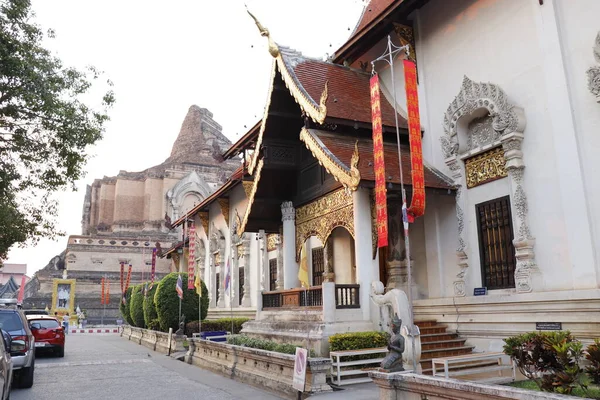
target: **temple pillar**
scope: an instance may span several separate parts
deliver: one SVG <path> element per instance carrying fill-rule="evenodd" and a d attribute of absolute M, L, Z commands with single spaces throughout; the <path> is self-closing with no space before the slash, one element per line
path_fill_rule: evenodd
<path fill-rule="evenodd" d="M 324 271 L 323 276 L 324 278 L 323 283 L 331 282 L 335 282 L 335 278 L 333 260 L 334 258 L 333 241 L 331 234 L 324 245 Z"/>
<path fill-rule="evenodd" d="M 217 308 L 225 308 L 225 297 L 224 282 L 225 278 L 224 261 L 224 255 L 220 251 L 216 253 L 215 258 L 216 262 L 215 263 L 215 267 L 219 273 L 220 280 L 219 285 L 216 289 L 218 293 L 217 294 Z"/>
<path fill-rule="evenodd" d="M 259 253 L 260 264 L 259 273 L 260 291 L 269 291 L 269 270 L 268 249 L 267 251 L 268 243 L 267 236 L 264 230 L 259 230 Z"/>
<path fill-rule="evenodd" d="M 290 201 L 281 203 L 281 207 L 283 227 L 283 261 L 284 289 L 290 289 L 299 287 L 298 272 L 299 265 L 296 261 L 296 253 L 295 244 L 296 240 L 295 219 L 295 209 Z"/>
<path fill-rule="evenodd" d="M 277 251 L 277 271 L 276 290 L 279 291 L 284 289 L 283 263 L 283 236 L 280 227 L 280 232 L 277 236 L 277 243 L 276 247 Z"/>
<path fill-rule="evenodd" d="M 353 194 L 353 207 L 355 251 L 356 275 L 357 283 L 360 284 L 360 302 L 364 320 L 370 320 L 370 288 L 373 278 L 372 250 L 371 246 L 372 240 L 372 232 L 369 191 L 363 188 L 358 188 Z"/>
<path fill-rule="evenodd" d="M 245 240 L 241 248 L 242 249 L 241 260 L 243 262 L 244 274 L 244 290 L 242 300 L 242 307 L 251 307 L 251 299 L 250 292 L 251 294 L 250 266 L 250 247 L 249 241 Z"/>

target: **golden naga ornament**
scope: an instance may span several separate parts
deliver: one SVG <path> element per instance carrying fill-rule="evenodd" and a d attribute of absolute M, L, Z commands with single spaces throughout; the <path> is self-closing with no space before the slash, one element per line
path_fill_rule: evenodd
<path fill-rule="evenodd" d="M 506 163 L 504 155 L 504 151 L 501 146 L 465 160 L 467 188 L 471 188 L 502 178 L 507 177 L 508 175 L 505 165 Z"/>

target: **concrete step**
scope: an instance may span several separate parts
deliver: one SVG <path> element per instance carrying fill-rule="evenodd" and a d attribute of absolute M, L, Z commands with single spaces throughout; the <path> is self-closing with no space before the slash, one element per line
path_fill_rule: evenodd
<path fill-rule="evenodd" d="M 445 340 L 426 342 L 428 343 L 421 343 L 422 351 L 426 350 L 439 349 L 445 349 L 450 348 L 461 347 L 465 345 L 466 339 L 460 338 L 455 339 Z"/>
<path fill-rule="evenodd" d="M 480 361 L 473 361 L 466 363 L 458 365 L 449 365 L 449 371 L 454 371 L 452 372 L 475 368 L 495 366 L 498 365 L 496 361 L 488 361 L 484 360 L 484 361 L 478 360 Z M 428 375 L 432 375 L 432 368 L 430 360 L 426 360 L 428 364 L 427 369 L 422 363 L 423 370 L 423 374 Z M 441 368 L 437 367 L 438 374 Z"/>
<path fill-rule="evenodd" d="M 422 350 L 421 361 L 430 360 L 434 358 L 438 358 L 449 357 L 467 354 L 470 354 L 474 348 L 474 346 L 458 346 L 454 347 L 439 349 Z"/>
<path fill-rule="evenodd" d="M 415 325 L 416 325 L 420 328 L 428 327 L 437 325 L 437 321 L 433 320 L 424 320 L 422 321 L 415 321 Z"/>
<path fill-rule="evenodd" d="M 420 328 L 420 331 L 421 335 L 435 334 L 446 333 L 446 331 L 447 327 L 443 325 L 436 325 Z"/>
<path fill-rule="evenodd" d="M 433 334 L 429 334 L 421 335 L 421 342 L 422 344 L 426 343 L 435 342 L 443 340 L 450 340 L 457 339 L 458 335 L 455 333 L 437 333 Z"/>

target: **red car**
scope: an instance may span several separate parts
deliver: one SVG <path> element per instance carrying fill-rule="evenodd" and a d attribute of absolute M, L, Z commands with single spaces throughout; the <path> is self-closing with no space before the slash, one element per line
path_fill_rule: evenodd
<path fill-rule="evenodd" d="M 56 318 L 46 315 L 28 315 L 27 317 L 31 331 L 35 338 L 35 346 L 36 350 L 44 349 L 53 351 L 58 357 L 64 357 L 65 333 L 63 328 Z"/>

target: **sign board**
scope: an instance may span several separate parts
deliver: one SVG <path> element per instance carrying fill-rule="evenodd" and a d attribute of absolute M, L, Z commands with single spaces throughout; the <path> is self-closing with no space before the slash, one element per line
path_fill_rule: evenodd
<path fill-rule="evenodd" d="M 306 369 L 307 363 L 308 353 L 306 349 L 297 347 L 296 349 L 295 358 L 293 380 L 293 388 L 301 392 L 304 392 L 306 373 Z"/>
<path fill-rule="evenodd" d="M 487 287 L 482 287 L 478 288 L 474 288 L 474 296 L 478 296 L 487 295 Z"/>
<path fill-rule="evenodd" d="M 536 330 L 543 330 L 547 331 L 550 330 L 550 331 L 557 330 L 562 330 L 562 323 L 558 322 L 536 322 Z"/>

